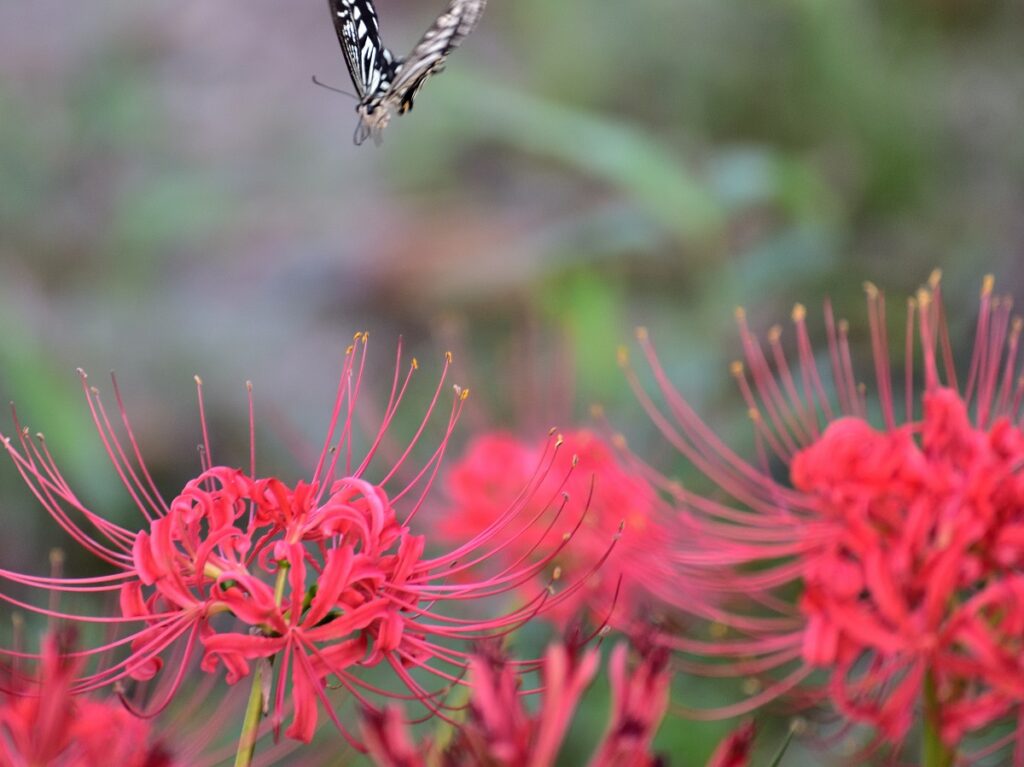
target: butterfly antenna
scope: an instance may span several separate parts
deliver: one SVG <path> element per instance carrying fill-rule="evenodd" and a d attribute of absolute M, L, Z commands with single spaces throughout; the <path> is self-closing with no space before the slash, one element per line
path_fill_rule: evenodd
<path fill-rule="evenodd" d="M 326 89 L 349 97 L 358 100 L 358 97 L 354 94 L 348 91 L 327 84 L 319 80 L 316 75 L 312 75 L 312 82 L 316 85 Z"/>

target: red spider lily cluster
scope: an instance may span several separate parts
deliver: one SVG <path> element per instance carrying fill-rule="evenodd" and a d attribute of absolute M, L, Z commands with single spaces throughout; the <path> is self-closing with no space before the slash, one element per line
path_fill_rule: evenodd
<path fill-rule="evenodd" d="M 147 469 L 115 380 L 112 412 L 82 375 L 85 394 L 105 451 L 139 513 L 137 525 L 119 525 L 78 499 L 42 439 L 18 425 L 4 444 L 17 470 L 50 516 L 109 572 L 85 578 L 0 571 L 0 599 L 51 624 L 38 653 L 17 642 L 1 652 L 0 765 L 147 766 L 220 764 L 312 763 L 306 744 L 327 737 L 390 767 L 550 767 L 558 763 L 582 698 L 603 664 L 597 637 L 619 629 L 630 638 L 607 653 L 612 713 L 590 754 L 590 767 L 656 767 L 677 755 L 657 753 L 654 737 L 666 716 L 746 715 L 778 699 L 790 706 L 830 708 L 842 717 L 840 733 L 866 725 L 897 760 L 916 727 L 923 731 L 922 761 L 930 767 L 999 753 L 1024 766 L 1024 430 L 1024 383 L 1018 351 L 1022 325 L 985 282 L 973 355 L 963 370 L 956 367 L 937 276 L 908 305 L 901 365 L 890 362 L 889 325 L 882 293 L 867 286 L 874 386 L 859 379 L 848 328 L 825 306 L 825 352 L 815 352 L 803 307 L 796 308 L 792 343 L 776 327 L 762 343 L 739 314 L 743 360 L 732 367 L 755 432 L 755 460 L 743 459 L 718 438 L 671 383 L 645 331 L 637 335 L 660 397 L 654 397 L 623 354 L 625 374 L 657 428 L 694 469 L 693 482 L 672 480 L 598 430 L 554 432 L 537 444 L 498 431 L 477 435 L 450 469 L 441 465 L 468 393 L 457 386 L 446 402 L 448 359 L 410 440 L 398 441 L 392 429 L 418 366 L 398 360 L 379 423 L 359 450 L 355 414 L 367 357 L 365 333 L 348 349 L 321 450 L 305 477 L 291 481 L 257 471 L 253 448 L 246 468 L 213 462 L 200 382 L 201 467 L 168 501 Z M 747 679 L 747 698 L 712 711 L 670 706 L 670 686 L 677 669 Z M 159 724 L 185 701 L 222 684 L 249 692 L 244 706 L 220 705 L 184 750 L 181 731 Z M 600 626 L 588 640 L 554 641 L 540 657 L 514 659 L 509 648 L 527 622 L 549 621 L 562 633 L 577 618 Z M 747 722 L 721 744 L 710 766 L 750 765 L 754 726 Z M 112 609 L 73 610 L 63 604 L 105 597 Z M 78 626 L 81 645 L 68 646 L 66 625 Z M 254 404 L 249 386 L 250 440 L 254 442 Z"/>
<path fill-rule="evenodd" d="M 95 423 L 114 468 L 143 517 L 139 530 L 118 526 L 81 502 L 64 479 L 43 441 L 17 426 L 17 439 L 4 439 L 9 455 L 41 504 L 76 542 L 111 567 L 113 574 L 89 578 L 41 577 L 2 571 L 8 582 L 50 593 L 110 593 L 118 595 L 119 616 L 75 614 L 0 594 L 7 602 L 60 621 L 123 627 L 121 635 L 76 654 L 94 665 L 69 683 L 68 691 L 79 694 L 116 684 L 161 679 L 145 715 L 156 715 L 173 701 L 197 655 L 203 672 L 223 670 L 229 685 L 252 676 L 255 717 L 267 709 L 275 733 L 289 717 L 286 737 L 306 742 L 312 739 L 321 709 L 354 747 L 361 748 L 328 696 L 328 687 L 342 687 L 357 704 L 372 710 L 381 696 L 417 701 L 432 715 L 449 718 L 448 694 L 462 681 L 472 656 L 458 645 L 503 638 L 538 613 L 574 596 L 584 577 L 557 593 L 548 582 L 498 616 L 467 618 L 448 615 L 445 607 L 471 604 L 528 586 L 571 541 L 567 533 L 542 556 L 476 579 L 467 573 L 521 536 L 542 539 L 545 529 L 519 523 L 530 487 L 487 526 L 442 555 L 427 556 L 424 536 L 412 534 L 410 523 L 424 503 L 468 391 L 456 388 L 441 438 L 422 465 L 406 467 L 443 391 L 448 359 L 429 406 L 411 443 L 391 456 L 383 478 L 367 478 L 418 363 L 413 360 L 404 378 L 398 365 L 379 429 L 358 465 L 353 459 L 353 414 L 365 363 L 366 335 L 359 335 L 348 352 L 321 454 L 308 479 L 292 483 L 257 474 L 253 456 L 248 471 L 212 463 L 199 382 L 203 470 L 169 502 L 162 497 L 146 467 L 114 381 L 121 438 L 97 391 L 83 382 Z M 384 664 L 406 690 L 397 692 L 365 679 L 365 670 Z M 530 481 L 543 484 L 559 451 L 553 440 Z M 247 722 L 243 738 L 255 742 L 257 727 Z M 568 506 L 568 497 L 559 496 L 556 517 Z M 8 651 L 8 656 L 30 660 L 28 652 Z M 605 542 L 607 552 L 614 548 L 614 535 Z M 586 512 L 581 503 L 574 527 Z"/>
<path fill-rule="evenodd" d="M 714 642 L 664 634 L 664 643 L 688 655 L 687 667 L 708 673 L 746 675 L 762 679 L 762 690 L 722 714 L 749 710 L 793 690 L 805 704 L 826 698 L 852 723 L 872 724 L 885 742 L 901 744 L 919 715 L 949 753 L 967 736 L 1010 719 L 1016 723 L 984 748 L 985 752 L 1015 741 L 1014 764 L 1024 764 L 1024 666 L 1022 662 L 1024 573 L 1024 437 L 1020 422 L 1024 393 L 1018 350 L 1021 322 L 1011 318 L 1009 302 L 994 299 L 990 279 L 983 288 L 974 351 L 964 378 L 959 378 L 951 351 L 938 277 L 909 304 L 903 370 L 891 369 L 884 299 L 875 287 L 867 286 L 879 419 L 871 418 L 867 390 L 856 375 L 845 325 L 826 307 L 828 372 L 822 374 L 800 306 L 794 312 L 796 360 L 791 363 L 779 328 L 771 331 L 765 348 L 739 315 L 745 361 L 733 367 L 758 437 L 758 462 L 745 462 L 720 441 L 669 382 L 645 333 L 638 336 L 664 400 L 661 406 L 649 396 L 635 373 L 626 368 L 641 400 L 667 439 L 719 488 L 715 494 L 697 493 L 637 465 L 676 498 L 689 544 L 674 551 L 676 565 L 703 585 L 676 605 L 717 625 Z M 897 404 L 893 378 L 904 380 L 905 397 Z M 804 685 L 824 671 L 827 682 Z M 780 465 L 788 469 L 788 482 L 778 480 Z"/>
<path fill-rule="evenodd" d="M 541 664 L 542 698 L 534 714 L 524 708 L 519 676 L 500 652 L 482 653 L 473 658 L 470 671 L 472 690 L 468 719 L 440 755 L 444 764 L 453 767 L 484 765 L 491 767 L 554 767 L 580 699 L 600 667 L 600 652 L 595 648 L 585 649 L 573 643 L 554 643 L 548 647 Z M 652 751 L 652 740 L 668 708 L 671 676 L 666 651 L 652 647 L 631 667 L 626 644 L 620 644 L 612 651 L 608 666 L 614 704 L 606 731 L 588 764 L 592 767 L 654 767 L 665 762 Z M 363 722 L 369 751 L 381 767 L 424 767 L 437 761 L 438 749 L 431 744 L 415 744 L 396 708 L 371 715 Z M 748 764 L 754 731 L 751 723 L 742 726 L 721 744 L 706 767 L 743 767 Z"/>

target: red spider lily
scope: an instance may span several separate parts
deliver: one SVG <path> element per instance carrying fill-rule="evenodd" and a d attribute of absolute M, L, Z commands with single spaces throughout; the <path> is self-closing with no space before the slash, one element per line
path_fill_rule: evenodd
<path fill-rule="evenodd" d="M 563 601 L 559 609 L 545 614 L 564 625 L 587 608 L 594 617 L 603 621 L 616 601 L 621 607 L 610 617 L 613 625 L 626 625 L 645 600 L 645 595 L 664 574 L 660 569 L 667 541 L 659 515 L 662 505 L 654 489 L 639 475 L 627 471 L 603 439 L 589 430 L 560 434 L 563 452 L 554 472 L 549 473 L 525 511 L 550 527 L 542 541 L 516 537 L 502 552 L 504 563 L 537 562 L 572 529 L 573 519 L 555 519 L 549 500 L 563 490 L 573 497 L 589 496 L 587 516 L 572 545 L 550 563 L 568 574 L 587 572 L 606 554 L 608 543 L 621 532 L 621 538 L 604 566 L 590 577 L 574 598 Z M 529 443 L 505 433 L 489 433 L 475 439 L 461 458 L 447 471 L 446 482 L 451 504 L 438 524 L 440 533 L 453 541 L 481 533 L 500 518 L 534 473 L 546 445 Z M 570 465 L 579 465 L 573 473 Z"/>
<path fill-rule="evenodd" d="M 71 691 L 81 662 L 67 655 L 68 636 L 48 635 L 43 645 L 38 679 L 28 679 L 11 666 L 5 669 L 4 697 L 0 705 L 0 764 L 12 767 L 24 765 L 53 765 L 57 767 L 106 767 L 111 764 L 127 767 L 171 767 L 175 762 L 153 736 L 149 722 L 134 716 L 117 699 L 95 700 L 74 696 Z"/>
<path fill-rule="evenodd" d="M 216 680 L 207 676 L 199 684 L 179 694 L 174 713 L 155 720 L 139 717 L 126 707 L 121 696 L 98 697 L 74 694 L 73 689 L 85 659 L 74 651 L 76 632 L 67 628 L 44 635 L 42 652 L 34 667 L 18 662 L 0 666 L 0 764 L 4 767 L 31 767 L 38 764 L 59 767 L 107 767 L 112 764 L 127 767 L 202 767 L 222 764 L 236 749 L 221 744 L 224 728 L 240 718 L 246 701 L 233 690 L 222 696 L 215 695 Z M 317 765 L 321 762 L 295 756 L 297 741 L 285 741 L 267 748 L 261 756 L 261 764 Z"/>
<path fill-rule="evenodd" d="M 723 638 L 712 643 L 671 636 L 666 642 L 684 652 L 732 661 L 728 665 L 694 661 L 692 666 L 707 673 L 757 675 L 776 669 L 764 689 L 744 703 L 719 712 L 730 715 L 750 709 L 794 688 L 819 668 L 827 672 L 826 688 L 807 687 L 813 700 L 825 695 L 852 721 L 873 724 L 887 741 L 901 742 L 914 720 L 914 704 L 923 699 L 926 719 L 951 748 L 964 736 L 1019 710 L 1024 698 L 1022 567 L 1024 563 L 1024 437 L 1020 425 L 1024 388 L 1017 356 L 1021 322 L 1011 318 L 1010 303 L 993 297 L 990 278 L 984 284 L 974 350 L 963 386 L 956 374 L 937 277 L 909 305 L 903 372 L 905 395 L 901 419 L 895 401 L 884 300 L 877 288 L 867 286 L 869 315 L 881 427 L 873 426 L 866 391 L 854 372 L 845 323 L 836 321 L 826 305 L 827 346 L 835 397 L 828 396 L 800 306 L 794 313 L 796 362 L 787 357 L 779 328 L 770 331 L 766 349 L 738 315 L 745 362 L 732 367 L 757 432 L 759 461 L 750 463 L 737 456 L 699 418 L 667 378 L 645 333 L 638 338 L 664 398 L 664 407 L 654 402 L 627 364 L 627 373 L 640 399 L 665 437 L 719 488 L 711 496 L 689 491 L 636 463 L 678 501 L 685 540 L 674 553 L 674 564 L 704 584 L 696 599 L 681 596 L 676 606 L 717 623 Z M 787 466 L 791 485 L 775 479 L 772 461 Z M 924 359 L 919 383 L 914 368 L 916 353 Z M 801 592 L 798 607 L 790 604 L 795 585 Z M 1016 764 L 1024 764 L 1024 751 L 1018 742 Z"/>
<path fill-rule="evenodd" d="M 203 472 L 166 503 L 143 461 L 115 380 L 114 390 L 124 437 L 119 437 L 98 392 L 83 382 L 91 412 L 110 460 L 143 517 L 143 527 L 135 531 L 109 522 L 80 501 L 62 476 L 42 439 L 33 440 L 18 426 L 18 441 L 6 440 L 8 452 L 33 493 L 56 521 L 79 543 L 113 568 L 114 574 L 89 578 L 38 577 L 0 570 L 9 581 L 51 592 L 118 593 L 121 616 L 79 615 L 33 605 L 0 593 L 1 599 L 57 619 L 132 627 L 131 633 L 79 654 L 96 659 L 96 670 L 75 680 L 74 692 L 84 692 L 124 680 L 150 680 L 172 658 L 158 701 L 151 704 L 151 715 L 170 705 L 197 651 L 207 673 L 223 666 L 229 684 L 254 675 L 254 690 L 263 689 L 275 733 L 290 711 L 289 739 L 311 740 L 321 706 L 345 737 L 350 737 L 327 696 L 330 678 L 364 706 L 372 705 L 368 694 L 415 699 L 431 713 L 445 715 L 444 695 L 463 678 L 470 655 L 448 645 L 508 634 L 540 611 L 572 597 L 579 583 L 555 597 L 542 587 L 522 606 L 493 618 L 451 618 L 443 609 L 497 596 L 533 581 L 569 541 L 561 540 L 541 558 L 475 581 L 459 576 L 503 547 L 529 499 L 529 487 L 492 525 L 445 554 L 427 557 L 424 537 L 412 534 L 409 523 L 423 505 L 468 392 L 457 387 L 442 435 L 422 466 L 407 467 L 442 394 L 449 358 L 413 440 L 390 460 L 383 478 L 368 479 L 375 458 L 383 459 L 385 439 L 417 365 L 414 359 L 403 377 L 399 359 L 381 423 L 361 461 L 353 461 L 353 417 L 365 363 L 366 334 L 359 334 L 348 351 L 322 450 L 308 479 L 290 484 L 256 473 L 252 449 L 248 471 L 212 463 L 200 384 Z M 362 679 L 359 670 L 385 663 L 408 692 L 385 691 Z M 553 447 L 537 462 L 535 483 L 543 483 L 559 450 Z M 430 690 L 410 672 L 418 669 L 440 681 Z M 514 534 L 538 537 L 527 525 Z M 250 439 L 254 430 L 250 387 Z"/>
<path fill-rule="evenodd" d="M 553 763 L 570 724 L 580 698 L 598 670 L 600 657 L 596 649 L 584 649 L 559 643 L 551 645 L 545 653 L 541 673 L 545 696 L 541 714 L 531 717 L 523 708 L 517 680 L 512 673 L 512 667 L 499 656 L 478 656 L 471 667 L 473 694 L 471 709 L 472 721 L 460 733 L 461 747 L 470 765 L 486 754 L 499 763 L 522 764 L 539 767 Z"/>
<path fill-rule="evenodd" d="M 613 699 L 613 711 L 602 743 L 591 763 L 592 767 L 655 767 L 657 761 L 650 753 L 653 739 L 669 705 L 671 674 L 668 669 L 669 654 L 664 648 L 648 647 L 636 667 L 629 668 L 626 645 L 620 644 L 612 651 L 609 663 L 609 675 Z"/>
<path fill-rule="evenodd" d="M 596 648 L 584 649 L 555 642 L 546 651 L 541 668 L 544 698 L 539 711 L 531 715 L 522 704 L 523 691 L 515 667 L 497 649 L 474 656 L 470 665 L 471 690 L 470 715 L 441 756 L 444 764 L 453 767 L 470 767 L 475 765 L 541 767 L 553 765 L 581 697 L 599 669 L 600 653 Z M 369 712 L 364 721 L 364 734 L 369 753 L 381 767 L 425 767 L 431 760 L 429 744 L 415 748 L 397 708 L 381 713 Z"/>
<path fill-rule="evenodd" d="M 429 764 L 443 764 L 448 767 L 553 767 L 582 696 L 600 667 L 600 652 L 595 648 L 583 649 L 574 644 L 554 643 L 546 651 L 541 668 L 542 689 L 533 691 L 543 696 L 535 714 L 524 708 L 520 680 L 506 661 L 499 653 L 480 654 L 471 663 L 472 693 L 469 718 L 442 752 L 428 744 L 416 746 L 396 709 L 369 713 L 364 720 L 364 734 L 370 755 L 380 767 L 425 767 Z M 609 663 L 613 695 L 613 709 L 606 733 L 590 761 L 590 767 L 653 767 L 665 763 L 651 752 L 651 742 L 668 707 L 671 676 L 665 651 L 653 647 L 631 668 L 626 644 L 615 647 Z M 725 740 L 707 767 L 746 767 L 754 730 L 748 725 Z"/>

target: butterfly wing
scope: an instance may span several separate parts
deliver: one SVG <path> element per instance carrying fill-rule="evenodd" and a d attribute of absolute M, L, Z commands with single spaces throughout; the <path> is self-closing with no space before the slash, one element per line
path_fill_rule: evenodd
<path fill-rule="evenodd" d="M 448 7 L 425 33 L 407 58 L 397 63 L 394 80 L 387 92 L 382 95 L 387 107 L 396 108 L 401 115 L 412 109 L 414 98 L 430 76 L 442 70 L 446 58 L 477 25 L 486 4 L 486 0 L 450 0 Z"/>
<path fill-rule="evenodd" d="M 371 0 L 328 0 L 335 28 L 351 78 L 359 99 L 363 101 L 389 89 L 395 72 L 394 57 L 381 40 L 377 15 Z"/>

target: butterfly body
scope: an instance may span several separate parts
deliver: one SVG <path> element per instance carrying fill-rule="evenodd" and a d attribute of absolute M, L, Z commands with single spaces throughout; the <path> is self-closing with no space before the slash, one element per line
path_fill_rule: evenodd
<path fill-rule="evenodd" d="M 443 70 L 446 58 L 474 28 L 483 12 L 487 0 L 450 0 L 447 8 L 433 23 L 407 57 L 398 60 L 382 43 L 376 12 L 371 0 L 328 0 L 338 37 L 359 101 L 356 109 L 359 119 L 353 140 L 359 145 L 372 134 L 379 144 L 381 133 L 388 123 L 393 112 L 404 114 L 412 109 L 415 97 L 430 76 Z"/>

